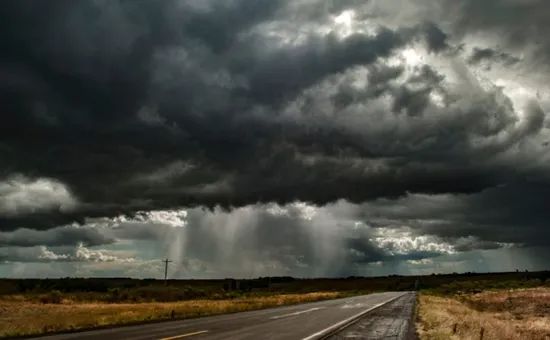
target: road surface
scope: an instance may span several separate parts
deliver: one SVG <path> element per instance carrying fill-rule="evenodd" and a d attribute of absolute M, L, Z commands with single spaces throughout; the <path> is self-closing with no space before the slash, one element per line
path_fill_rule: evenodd
<path fill-rule="evenodd" d="M 361 332 L 366 335 L 362 338 L 379 339 L 376 334 L 393 336 L 393 339 L 409 340 L 407 328 L 411 319 L 414 302 L 414 292 L 386 292 L 360 296 L 245 312 L 177 321 L 171 321 L 148 324 L 49 336 L 39 338 L 55 340 L 80 339 L 85 340 L 91 339 L 112 340 L 124 339 L 133 340 L 160 339 L 165 340 L 188 339 L 195 340 L 230 339 L 235 340 L 256 339 L 301 339 L 306 340 L 323 339 L 333 335 L 337 338 L 362 337 Z M 393 312 L 398 316 L 393 323 L 389 314 Z M 371 315 L 376 315 L 376 321 L 369 322 Z M 387 332 L 371 331 L 373 329 L 387 329 Z M 379 310 L 386 313 L 381 317 Z"/>
<path fill-rule="evenodd" d="M 331 340 L 356 339 L 375 339 L 400 340 L 404 339 L 409 340 L 416 339 L 413 316 L 416 299 L 415 294 L 408 294 L 400 298 L 384 305 L 374 310 L 339 332 L 327 338 Z"/>

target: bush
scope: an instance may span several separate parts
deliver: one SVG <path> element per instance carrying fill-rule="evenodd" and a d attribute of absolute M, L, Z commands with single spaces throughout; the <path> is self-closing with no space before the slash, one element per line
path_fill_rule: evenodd
<path fill-rule="evenodd" d="M 44 304 L 58 304 L 62 303 L 63 298 L 61 292 L 57 290 L 54 290 L 46 294 L 39 297 L 40 302 Z"/>
<path fill-rule="evenodd" d="M 128 290 L 122 290 L 119 288 L 113 288 L 108 290 L 107 301 L 112 302 L 123 302 L 128 300 L 129 298 L 128 294 Z"/>
<path fill-rule="evenodd" d="M 120 288 L 114 288 L 110 289 L 104 298 L 106 301 L 115 303 L 116 302 L 169 302 L 205 298 L 210 298 L 214 295 L 213 292 L 207 292 L 203 290 L 189 287 L 152 286 L 148 286 L 128 289 Z"/>

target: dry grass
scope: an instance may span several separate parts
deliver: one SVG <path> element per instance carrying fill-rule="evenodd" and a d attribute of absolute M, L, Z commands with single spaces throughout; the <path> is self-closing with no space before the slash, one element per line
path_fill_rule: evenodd
<path fill-rule="evenodd" d="M 166 303 L 107 304 L 103 303 L 80 303 L 64 299 L 60 304 L 49 304 L 27 302 L 24 296 L 13 296 L 0 300 L 0 336 L 9 336 L 32 335 L 50 332 L 72 330 L 155 320 L 169 319 L 173 309 L 176 318 L 187 318 L 210 315 L 251 310 L 284 305 L 316 301 L 342 297 L 344 293 L 332 292 L 317 292 L 302 294 L 285 294 L 269 296 L 252 296 L 226 300 L 195 300 Z"/>
<path fill-rule="evenodd" d="M 481 329 L 483 329 L 483 340 L 518 339 L 526 340 L 537 339 L 550 339 L 550 288 L 536 288 L 532 289 L 496 291 L 487 291 L 476 294 L 463 294 L 447 297 L 424 294 L 419 295 L 418 318 L 417 329 L 421 339 L 481 339 Z"/>

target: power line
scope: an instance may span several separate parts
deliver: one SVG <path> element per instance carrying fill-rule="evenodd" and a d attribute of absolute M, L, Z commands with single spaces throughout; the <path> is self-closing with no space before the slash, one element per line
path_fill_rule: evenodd
<path fill-rule="evenodd" d="M 165 263 L 164 280 L 166 286 L 167 282 L 167 277 L 168 267 L 168 263 L 172 262 L 174 261 L 172 261 L 167 258 L 166 259 L 161 261 Z"/>

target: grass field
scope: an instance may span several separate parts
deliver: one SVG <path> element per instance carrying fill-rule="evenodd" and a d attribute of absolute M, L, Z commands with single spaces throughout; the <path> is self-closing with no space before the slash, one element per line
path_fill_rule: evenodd
<path fill-rule="evenodd" d="M 172 313 L 175 318 L 187 318 L 251 310 L 291 304 L 310 302 L 349 296 L 349 293 L 327 292 L 318 292 L 314 293 L 294 294 L 283 294 L 267 296 L 245 296 L 233 299 L 209 300 L 200 299 L 176 302 L 115 303 L 88 302 L 88 303 L 79 302 L 64 298 L 58 303 L 47 303 L 33 302 L 23 296 L 11 296 L 0 301 L 0 336 L 16 336 L 38 334 L 58 331 L 73 330 L 156 320 L 172 319 Z"/>
<path fill-rule="evenodd" d="M 521 340 L 550 339 L 550 287 L 539 287 L 538 288 L 495 290 L 489 290 L 476 293 L 468 292 L 462 292 L 447 296 L 426 292 L 419 295 L 417 330 L 421 339 L 476 339 L 497 340 L 504 339 Z"/>
<path fill-rule="evenodd" d="M 511 336 L 537 336 L 543 333 L 549 319 L 539 313 L 549 314 L 548 288 L 550 281 L 550 272 L 515 272 L 508 273 L 479 274 L 475 273 L 420 276 L 354 277 L 335 279 L 297 279 L 289 277 L 262 278 L 250 280 L 172 280 L 167 283 L 157 280 L 82 278 L 50 279 L 0 279 L 0 337 L 39 334 L 177 318 L 187 318 L 250 310 L 290 304 L 308 302 L 382 291 L 402 291 L 420 289 L 419 330 L 423 339 L 479 339 L 480 326 L 485 328 L 485 339 L 496 339 L 494 330 L 514 331 Z M 505 312 L 510 302 L 497 303 L 499 294 L 508 294 L 514 306 L 514 312 Z M 533 298 L 541 303 L 531 312 L 527 306 Z M 533 295 L 516 295 L 526 291 Z M 456 332 L 452 335 L 454 324 L 457 324 Z M 464 323 L 456 321 L 464 316 Z M 496 295 L 490 295 L 490 291 L 496 291 Z M 503 327 L 501 323 L 515 327 Z"/>
<path fill-rule="evenodd" d="M 0 280 L 0 337 L 38 334 L 101 327 L 175 318 L 187 318 L 250 310 L 343 297 L 383 290 L 404 290 L 413 286 L 414 279 L 371 279 L 359 278 L 337 279 L 307 279 L 303 280 L 286 277 L 246 280 L 170 280 L 166 286 L 163 281 L 154 280 L 112 279 L 44 279 Z M 236 286 L 228 287 L 231 283 Z"/>

